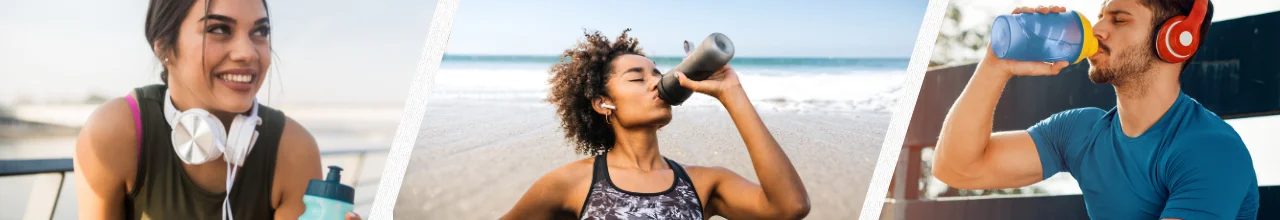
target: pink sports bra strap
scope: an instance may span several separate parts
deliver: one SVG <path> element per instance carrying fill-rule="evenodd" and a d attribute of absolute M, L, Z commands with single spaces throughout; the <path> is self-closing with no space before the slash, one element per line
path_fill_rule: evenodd
<path fill-rule="evenodd" d="M 139 107 L 136 99 L 131 95 L 127 95 L 126 98 L 128 101 L 133 117 L 135 124 L 135 131 L 137 139 L 138 149 L 139 158 L 141 158 L 141 149 L 143 144 L 142 141 L 142 136 L 143 132 L 141 126 L 141 119 Z"/>

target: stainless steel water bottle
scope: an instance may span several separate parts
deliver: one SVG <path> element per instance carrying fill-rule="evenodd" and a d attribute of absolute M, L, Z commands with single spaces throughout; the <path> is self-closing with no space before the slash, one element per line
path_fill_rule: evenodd
<path fill-rule="evenodd" d="M 665 74 L 662 78 L 658 88 L 660 98 L 670 105 L 680 105 L 691 96 L 693 91 L 687 88 L 680 86 L 678 77 L 673 72 L 682 72 L 691 80 L 698 81 L 706 79 L 729 63 L 734 54 L 734 48 L 733 44 L 728 37 L 720 33 L 714 33 L 709 36 L 684 60 L 673 69 Z"/>

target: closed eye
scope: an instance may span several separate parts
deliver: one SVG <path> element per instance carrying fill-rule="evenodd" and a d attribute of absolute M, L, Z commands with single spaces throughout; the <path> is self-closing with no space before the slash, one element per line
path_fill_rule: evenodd
<path fill-rule="evenodd" d="M 1124 23 L 1128 21 L 1128 19 L 1121 19 L 1121 17 L 1129 17 L 1134 16 L 1130 13 L 1124 10 L 1120 10 L 1116 9 L 1117 10 L 1110 10 L 1104 13 L 1107 15 L 1112 17 L 1113 19 L 1112 18 L 1113 23 L 1119 24 Z"/>

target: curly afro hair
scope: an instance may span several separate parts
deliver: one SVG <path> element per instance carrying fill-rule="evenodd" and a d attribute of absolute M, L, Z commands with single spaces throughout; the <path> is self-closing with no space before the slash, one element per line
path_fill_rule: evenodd
<path fill-rule="evenodd" d="M 603 154 L 612 148 L 616 137 L 605 116 L 594 111 L 592 104 L 594 98 L 607 96 L 606 84 L 612 71 L 611 63 L 615 58 L 629 54 L 645 56 L 638 44 L 637 40 L 628 36 L 629 27 L 612 43 L 598 31 L 584 31 L 585 39 L 578 41 L 577 45 L 564 51 L 559 62 L 553 65 L 549 71 L 552 76 L 549 81 L 552 87 L 546 100 L 555 106 L 561 122 L 560 128 L 565 132 L 565 137 L 573 143 L 576 153 L 594 156 Z"/>

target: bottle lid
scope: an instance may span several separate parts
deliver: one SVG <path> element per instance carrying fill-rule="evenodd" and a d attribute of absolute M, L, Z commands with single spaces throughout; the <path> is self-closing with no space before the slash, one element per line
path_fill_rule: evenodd
<path fill-rule="evenodd" d="M 322 197 L 349 203 L 353 203 L 354 199 L 354 189 L 351 187 L 340 183 L 340 174 L 342 168 L 335 166 L 329 166 L 329 171 L 325 180 L 311 179 L 304 194 L 307 195 Z"/>
<path fill-rule="evenodd" d="M 1086 58 L 1095 54 L 1098 50 L 1098 41 L 1095 36 L 1091 27 L 1091 23 L 1084 14 L 1078 13 L 1080 12 L 1075 12 L 1081 21 L 1082 32 L 1082 48 L 1079 56 L 1074 63 L 1078 63 L 1082 61 Z"/>

